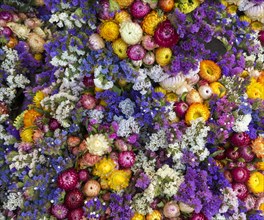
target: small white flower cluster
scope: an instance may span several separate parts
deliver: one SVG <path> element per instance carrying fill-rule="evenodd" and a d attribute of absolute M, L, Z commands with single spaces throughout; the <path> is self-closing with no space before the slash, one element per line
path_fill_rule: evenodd
<path fill-rule="evenodd" d="M 169 76 L 168 74 L 164 72 L 163 68 L 159 65 L 156 65 L 154 66 L 149 69 L 144 69 L 146 73 L 150 78 L 151 79 L 155 82 L 160 82 L 168 78 Z"/>
<path fill-rule="evenodd" d="M 159 169 L 158 169 L 156 173 L 159 190 L 158 191 L 162 194 L 168 197 L 171 197 L 177 193 L 180 186 L 184 179 L 182 173 L 171 168 L 166 164 Z"/>
<path fill-rule="evenodd" d="M 75 107 L 75 104 L 78 100 L 78 98 L 69 94 L 64 92 L 60 92 L 60 93 L 52 95 L 52 96 L 45 97 L 41 102 L 42 107 L 45 109 L 50 109 L 53 117 L 58 120 L 63 127 L 69 127 L 70 125 L 69 119 L 70 113 Z"/>
<path fill-rule="evenodd" d="M 0 67 L 2 69 L 6 72 L 9 73 L 11 73 L 15 72 L 15 68 L 16 64 L 19 59 L 17 51 L 7 47 L 8 46 L 6 46 L 2 47 L 2 48 L 5 53 L 5 58 Z"/>
<path fill-rule="evenodd" d="M 75 96 L 78 98 L 83 90 L 84 86 L 82 82 L 82 79 L 80 79 L 80 75 L 78 74 L 72 75 L 74 76 L 69 76 L 69 70 L 67 67 L 64 72 L 63 76 L 60 77 L 60 80 L 56 80 L 59 82 L 57 83 L 61 83 L 60 88 L 60 92 L 70 93 Z"/>
<path fill-rule="evenodd" d="M 154 201 L 154 198 L 161 195 L 170 198 L 177 193 L 179 187 L 183 181 L 184 179 L 182 173 L 178 172 L 171 168 L 166 164 L 164 166 L 157 170 L 157 171 L 151 178 L 151 182 L 147 189 L 145 189 L 143 193 L 140 193 L 136 195 L 133 199 L 132 205 L 135 210 L 139 213 L 145 215 L 151 212 L 150 204 Z"/>
<path fill-rule="evenodd" d="M 212 219 L 213 220 L 227 220 L 225 216 L 220 214 L 215 215 Z"/>
<path fill-rule="evenodd" d="M 173 111 L 174 103 L 175 102 L 169 102 L 171 103 L 164 108 L 166 108 L 165 112 L 166 111 L 168 115 L 168 119 L 173 122 L 177 119 L 177 116 L 174 110 Z"/>
<path fill-rule="evenodd" d="M 90 119 L 94 119 L 98 122 L 96 123 L 102 123 L 102 120 L 104 117 L 103 111 L 98 110 L 96 109 L 92 109 L 94 110 L 89 110 L 88 115 Z"/>
<path fill-rule="evenodd" d="M 205 127 L 205 123 L 202 118 L 196 118 L 198 119 L 191 121 L 191 126 L 187 128 L 185 133 L 183 136 L 181 141 L 176 140 L 175 143 L 169 144 L 168 147 L 168 152 L 171 157 L 172 155 L 173 161 L 176 163 L 180 161 L 177 161 L 181 158 L 182 154 L 181 150 L 187 149 L 197 155 L 200 161 L 204 160 L 208 157 L 210 153 L 206 147 L 205 147 L 207 135 L 209 130 L 210 130 L 210 127 L 206 126 Z"/>
<path fill-rule="evenodd" d="M 127 137 L 131 134 L 136 133 L 137 135 L 140 131 L 140 129 L 139 124 L 135 121 L 133 117 L 129 117 L 128 119 L 122 119 L 119 123 L 118 132 L 117 130 L 117 135 L 120 137 Z"/>
<path fill-rule="evenodd" d="M 139 170 L 143 169 L 145 174 L 146 174 L 150 177 L 154 175 L 155 173 L 155 167 L 156 159 L 151 159 L 146 156 L 143 151 L 139 151 L 134 164 L 131 170 L 135 173 Z"/>
<path fill-rule="evenodd" d="M 9 192 L 7 197 L 7 201 L 5 203 L 4 201 L 3 208 L 5 209 L 9 209 L 7 210 L 13 211 L 17 209 L 18 207 L 20 208 L 23 204 L 23 197 L 21 192 Z"/>
<path fill-rule="evenodd" d="M 104 90 L 106 90 L 111 89 L 114 85 L 112 81 L 107 81 L 104 76 L 105 75 L 101 74 L 102 67 L 101 65 L 97 67 L 94 70 L 94 82 L 95 86 Z"/>
<path fill-rule="evenodd" d="M 16 140 L 13 136 L 7 133 L 3 125 L 0 124 L 0 141 L 3 141 L 3 144 L 6 145 L 13 144 Z"/>
<path fill-rule="evenodd" d="M 139 70 L 139 74 L 136 78 L 134 82 L 133 89 L 137 91 L 141 91 L 139 92 L 143 95 L 145 95 L 151 86 L 151 83 L 148 77 L 145 69 L 141 69 Z"/>
<path fill-rule="evenodd" d="M 20 88 L 24 89 L 26 86 L 26 85 L 30 83 L 30 79 L 29 81 L 24 75 L 20 74 L 16 75 L 9 75 L 7 78 L 7 83 L 8 85 L 11 89 Z"/>
<path fill-rule="evenodd" d="M 245 213 L 235 213 L 228 219 L 231 220 L 247 220 L 247 217 Z"/>
<path fill-rule="evenodd" d="M 232 188 L 228 187 L 224 188 L 226 189 L 221 190 L 224 196 L 221 208 L 220 207 L 219 213 L 225 213 L 229 210 L 233 210 L 236 213 L 238 213 L 239 210 L 238 209 L 239 204 L 238 201 L 236 194 L 236 193 Z"/>
<path fill-rule="evenodd" d="M 150 205 L 154 200 L 154 195 L 153 186 L 149 187 L 145 190 L 144 193 L 140 193 L 136 194 L 133 198 L 132 205 L 133 209 L 138 213 L 145 215 L 152 212 L 153 211 Z"/>
<path fill-rule="evenodd" d="M 131 117 L 134 113 L 134 110 L 135 106 L 134 102 L 131 101 L 131 99 L 127 98 L 126 99 L 120 102 L 119 104 L 119 108 L 120 108 L 122 113 L 127 117 Z"/>
<path fill-rule="evenodd" d="M 158 148 L 166 148 L 168 144 L 166 134 L 164 130 L 159 130 L 158 132 L 154 133 L 150 136 L 150 142 L 148 142 L 145 147 L 145 148 L 150 150 L 152 151 L 156 151 L 160 149 Z"/>
<path fill-rule="evenodd" d="M 72 53 L 70 55 L 68 51 L 64 51 L 59 58 L 59 56 L 57 56 L 53 57 L 51 61 L 50 62 L 53 66 L 62 67 L 70 66 L 68 67 L 73 68 L 73 72 L 75 69 L 76 68 L 72 65 L 75 63 L 81 62 L 77 59 L 79 58 Z"/>
<path fill-rule="evenodd" d="M 49 20 L 50 23 L 56 23 L 56 25 L 60 28 L 64 27 L 64 26 L 69 29 L 71 29 L 75 26 L 79 28 L 83 27 L 81 26 L 86 22 L 82 19 L 78 19 L 74 18 L 74 14 L 70 14 L 70 15 L 65 12 L 61 12 L 63 13 L 52 14 L 51 18 Z"/>
<path fill-rule="evenodd" d="M 1 87 L 0 90 L 0 101 L 4 101 L 7 104 L 11 104 L 14 99 L 16 96 L 16 90 L 8 87 Z"/>
<path fill-rule="evenodd" d="M 249 123 L 251 122 L 252 118 L 251 114 L 245 114 L 247 115 L 242 115 L 237 118 L 232 128 L 233 130 L 234 131 L 240 133 L 240 132 L 244 132 L 249 130 L 248 127 Z"/>
<path fill-rule="evenodd" d="M 4 101 L 7 104 L 11 104 L 16 94 L 16 88 L 25 88 L 26 85 L 30 82 L 26 77 L 21 74 L 16 75 L 16 73 L 15 68 L 19 59 L 17 51 L 7 47 L 8 46 L 5 46 L 2 48 L 5 53 L 5 58 L 2 62 L 0 66 L 0 70 L 1 68 L 7 75 L 7 80 L 6 78 L 7 83 L 7 87 L 1 87 L 0 90 L 0 101 Z"/>
<path fill-rule="evenodd" d="M 246 70 L 250 72 L 251 70 L 252 72 L 252 67 L 254 63 L 255 62 L 256 62 L 259 70 L 262 70 L 264 67 L 264 62 L 263 64 L 264 56 L 264 49 L 261 44 L 259 40 L 258 39 L 258 32 L 251 34 L 251 35 L 254 40 L 253 41 L 255 46 L 259 49 L 254 52 L 252 52 L 249 54 L 245 52 L 244 51 L 243 55 L 247 64 L 246 66 L 247 66 Z"/>
<path fill-rule="evenodd" d="M 39 155 L 38 150 L 35 149 L 33 152 L 27 154 L 23 154 L 23 152 L 19 151 L 18 150 L 18 155 L 14 156 L 13 155 L 12 162 L 9 166 L 10 170 L 14 168 L 17 170 L 21 170 L 26 168 L 27 167 L 30 169 L 27 176 L 32 177 L 35 171 L 35 168 L 37 164 L 41 163 L 41 164 L 45 163 L 46 160 L 44 156 L 43 155 Z M 19 175 L 18 171 L 14 174 Z"/>

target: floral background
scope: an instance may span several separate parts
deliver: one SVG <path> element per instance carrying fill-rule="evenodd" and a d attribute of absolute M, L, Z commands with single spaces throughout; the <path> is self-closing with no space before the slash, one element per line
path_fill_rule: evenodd
<path fill-rule="evenodd" d="M 121 220 L 264 220 L 264 18 L 264 0 L 101 0 L 97 1 L 79 0 L 32 0 L 26 1 L 2 0 L 0 12 L 0 197 L 0 219 L 51 220 L 55 219 L 82 220 L 108 219 Z"/>

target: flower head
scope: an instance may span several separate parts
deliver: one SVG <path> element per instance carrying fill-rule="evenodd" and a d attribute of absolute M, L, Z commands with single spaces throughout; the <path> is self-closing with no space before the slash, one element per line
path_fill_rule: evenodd
<path fill-rule="evenodd" d="M 131 174 L 130 173 L 130 172 L 123 170 L 114 170 L 109 177 L 108 182 L 110 188 L 114 190 L 119 191 L 128 187 Z"/>
<path fill-rule="evenodd" d="M 252 79 L 251 82 L 247 88 L 247 94 L 249 98 L 255 99 L 257 98 L 264 99 L 264 86 L 263 84 L 258 82 L 254 79 Z"/>
<path fill-rule="evenodd" d="M 24 126 L 27 127 L 33 126 L 35 121 L 37 117 L 41 116 L 41 114 L 35 110 L 33 109 L 26 111 L 24 115 Z"/>
<path fill-rule="evenodd" d="M 129 21 L 125 21 L 127 22 L 123 22 L 120 26 L 120 31 L 121 37 L 127 44 L 134 45 L 138 43 L 141 39 L 143 35 L 143 30 L 142 30 L 140 25 L 136 23 Z"/>
<path fill-rule="evenodd" d="M 252 151 L 255 153 L 258 158 L 264 158 L 264 139 L 263 137 L 259 137 L 255 139 L 252 143 L 251 148 L 252 146 Z"/>
<path fill-rule="evenodd" d="M 100 36 L 106 40 L 107 41 L 113 41 L 117 39 L 119 35 L 119 30 L 118 26 L 115 22 L 111 21 L 107 21 L 103 23 L 102 24 L 100 27 L 99 32 Z"/>
<path fill-rule="evenodd" d="M 114 170 L 116 165 L 115 165 L 114 161 L 110 158 L 103 158 L 103 159 L 96 163 L 94 168 L 93 170 L 93 174 L 98 176 L 102 178 L 108 175 Z"/>
<path fill-rule="evenodd" d="M 264 191 L 264 187 L 263 189 L 264 183 L 264 175 L 262 173 L 258 172 L 255 172 L 251 174 L 249 179 L 247 183 L 249 188 L 250 188 L 253 193 L 263 193 Z"/>
<path fill-rule="evenodd" d="M 185 120 L 187 124 L 191 124 L 191 121 L 196 119 L 200 117 L 201 117 L 205 120 L 203 121 L 207 121 L 210 115 L 210 112 L 206 106 L 200 103 L 195 103 L 191 105 L 187 111 L 185 118 Z"/>
<path fill-rule="evenodd" d="M 87 150 L 88 148 L 89 153 L 93 154 L 94 155 L 101 156 L 109 151 L 110 146 L 109 145 L 109 141 L 106 137 L 105 135 L 101 134 L 96 134 L 94 135 L 90 135 L 86 140 Z"/>

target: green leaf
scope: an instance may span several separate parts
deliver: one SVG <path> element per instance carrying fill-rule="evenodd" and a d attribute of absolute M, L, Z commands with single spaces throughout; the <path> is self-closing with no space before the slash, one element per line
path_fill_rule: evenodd
<path fill-rule="evenodd" d="M 217 151 L 216 151 L 209 156 L 214 157 L 224 152 L 226 150 L 219 150 Z"/>
<path fill-rule="evenodd" d="M 119 4 L 115 1 L 117 0 L 111 0 L 109 1 L 110 7 L 110 12 L 118 11 L 120 8 Z"/>
<path fill-rule="evenodd" d="M 112 87 L 112 90 L 118 94 L 120 96 L 122 92 L 122 90 L 120 88 L 115 85 Z"/>

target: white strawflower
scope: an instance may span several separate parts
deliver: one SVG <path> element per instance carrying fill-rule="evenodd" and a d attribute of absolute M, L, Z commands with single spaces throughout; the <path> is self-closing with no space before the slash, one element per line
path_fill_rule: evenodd
<path fill-rule="evenodd" d="M 120 24 L 120 30 L 121 37 L 127 44 L 134 45 L 140 42 L 141 39 L 143 35 L 143 31 L 140 25 L 136 23 L 130 21 L 126 21 Z"/>
<path fill-rule="evenodd" d="M 90 153 L 94 155 L 101 156 L 109 151 L 110 145 L 109 147 L 109 142 L 105 135 L 101 134 L 97 134 L 93 135 L 90 135 L 86 140 L 87 148 L 89 152 Z"/>

